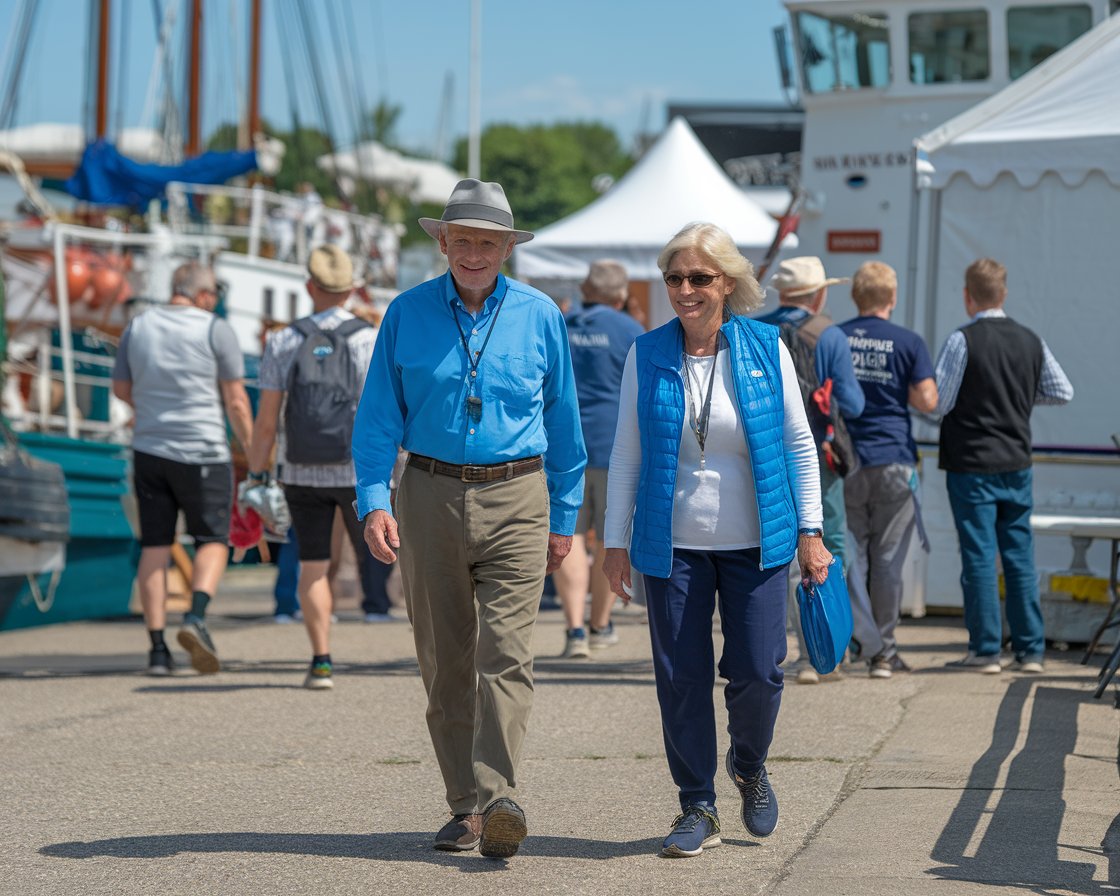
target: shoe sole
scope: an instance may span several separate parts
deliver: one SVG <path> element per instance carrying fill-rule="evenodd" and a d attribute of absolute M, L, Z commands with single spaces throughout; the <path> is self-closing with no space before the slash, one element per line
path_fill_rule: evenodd
<path fill-rule="evenodd" d="M 517 852 L 521 842 L 527 837 L 527 825 L 523 815 L 504 809 L 496 809 L 483 822 L 479 845 L 481 855 L 490 858 L 509 858 Z"/>
<path fill-rule="evenodd" d="M 172 670 L 167 667 L 149 667 L 146 674 L 150 677 L 167 677 L 172 675 Z"/>
<path fill-rule="evenodd" d="M 303 688 L 313 690 L 329 690 L 334 688 L 333 679 L 315 679 L 310 678 L 305 679 Z"/>
<path fill-rule="evenodd" d="M 744 816 L 743 807 L 741 804 L 740 819 L 748 833 L 757 838 L 761 839 L 770 836 L 776 828 L 776 822 L 774 828 L 767 832 L 761 833 L 751 828 Z M 738 790 L 737 776 L 734 769 L 732 759 L 732 753 L 730 749 L 726 752 L 725 763 L 725 769 Z"/>
<path fill-rule="evenodd" d="M 567 650 L 563 653 L 562 658 L 567 659 L 585 659 L 589 657 L 590 653 L 589 649 L 585 645 L 583 647 Z"/>
<path fill-rule="evenodd" d="M 722 845 L 722 841 L 719 835 L 712 835 L 703 841 L 702 845 L 697 850 L 691 851 L 682 849 L 678 846 L 674 845 L 663 848 L 661 852 L 662 856 L 668 858 L 682 858 L 693 857 L 701 854 L 706 849 L 710 849 Z"/>
<path fill-rule="evenodd" d="M 886 670 L 879 669 L 881 670 L 872 669 L 869 673 L 869 678 L 882 679 L 890 679 L 892 676 L 892 671 L 888 669 Z"/>
<path fill-rule="evenodd" d="M 220 671 L 220 662 L 216 654 L 205 646 L 194 632 L 188 629 L 178 631 L 177 640 L 180 646 L 188 652 L 192 667 L 202 675 L 215 674 Z"/>
<path fill-rule="evenodd" d="M 433 845 L 436 850 L 452 852 L 467 851 L 473 850 L 479 846 L 481 837 L 468 844 L 462 844 L 452 841 L 436 841 Z"/>

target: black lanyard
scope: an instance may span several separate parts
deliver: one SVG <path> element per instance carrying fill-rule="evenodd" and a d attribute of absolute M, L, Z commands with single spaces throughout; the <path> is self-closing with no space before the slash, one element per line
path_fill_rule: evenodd
<path fill-rule="evenodd" d="M 712 366 L 709 372 L 706 395 L 698 418 L 695 405 L 692 399 L 692 387 L 693 375 L 692 368 L 686 355 L 684 361 L 687 381 L 686 386 L 688 394 L 692 429 L 700 450 L 701 470 L 705 466 L 705 445 L 708 432 L 715 375 L 721 339 L 717 336 L 715 352 L 712 357 Z M 701 384 L 697 381 L 697 396 L 701 391 Z"/>
<path fill-rule="evenodd" d="M 453 315 L 467 358 L 470 369 L 468 384 L 468 396 L 465 403 L 465 408 L 468 415 L 473 421 L 477 422 L 481 419 L 482 400 L 474 394 L 478 368 L 484 352 L 493 333 L 496 323 L 504 302 L 504 295 L 499 302 L 492 318 L 490 326 L 480 349 L 472 356 L 466 336 L 459 319 L 457 306 L 453 307 Z"/>

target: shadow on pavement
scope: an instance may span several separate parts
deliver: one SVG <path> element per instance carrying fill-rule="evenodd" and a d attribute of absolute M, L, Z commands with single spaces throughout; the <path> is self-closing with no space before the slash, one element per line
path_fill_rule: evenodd
<path fill-rule="evenodd" d="M 1058 889 L 1088 896 L 1115 894 L 1120 880 L 1120 860 L 1116 853 L 1120 838 L 1120 815 L 1111 824 L 1102 844 L 1109 861 L 1109 883 L 1092 880 L 1097 864 L 1059 859 L 1058 849 L 1078 849 L 1059 841 L 1066 806 L 1063 797 L 1066 758 L 1074 753 L 1077 737 L 1077 716 L 1080 705 L 1092 702 L 1091 695 L 1066 688 L 1047 687 L 1036 680 L 1020 679 L 1010 683 L 995 720 L 991 745 L 973 766 L 964 790 L 930 857 L 945 864 L 928 872 L 938 878 L 1021 888 L 1038 894 Z M 1004 787 L 997 787 L 1001 769 L 1015 751 L 1032 688 L 1036 687 L 1025 744 L 1008 765 Z"/>
<path fill-rule="evenodd" d="M 39 851 L 43 856 L 68 859 L 86 859 L 102 857 L 146 859 L 162 859 L 186 853 L 242 853 L 306 855 L 389 861 L 406 861 L 453 867 L 473 862 L 475 867 L 463 870 L 480 871 L 486 869 L 501 870 L 505 862 L 484 860 L 477 852 L 451 853 L 437 851 L 431 848 L 432 832 L 407 832 L 352 834 L 219 832 L 111 838 L 87 842 L 73 841 L 44 846 Z M 613 842 L 580 838 L 531 835 L 523 844 L 518 856 L 563 857 L 604 860 L 644 855 L 656 856 L 660 849 L 660 839 Z"/>

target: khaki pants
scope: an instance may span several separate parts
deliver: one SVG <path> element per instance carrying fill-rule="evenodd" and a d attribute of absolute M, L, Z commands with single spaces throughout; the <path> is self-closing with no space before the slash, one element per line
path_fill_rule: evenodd
<path fill-rule="evenodd" d="M 516 771 L 532 702 L 532 636 L 543 587 L 549 524 L 549 503 L 545 476 L 542 470 L 507 481 L 476 484 L 410 467 L 404 471 L 396 503 L 401 542 L 399 557 L 408 614 L 413 627 L 418 660 L 428 698 L 427 723 L 446 787 L 446 798 L 452 814 L 481 811 L 497 797 L 511 796 L 516 787 Z"/>

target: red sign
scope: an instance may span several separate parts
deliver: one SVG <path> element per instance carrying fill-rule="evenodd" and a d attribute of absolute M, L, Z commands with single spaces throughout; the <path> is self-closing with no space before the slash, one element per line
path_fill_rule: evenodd
<path fill-rule="evenodd" d="M 881 235 L 880 231 L 875 230 L 871 231 L 827 231 L 827 248 L 830 253 L 876 253 L 880 252 Z"/>

